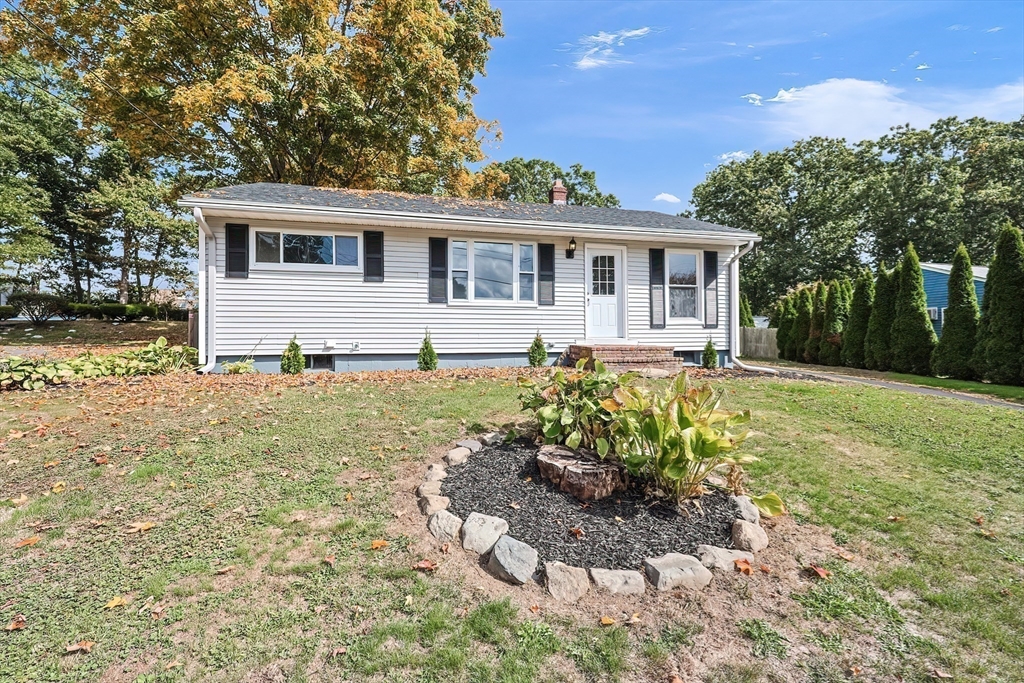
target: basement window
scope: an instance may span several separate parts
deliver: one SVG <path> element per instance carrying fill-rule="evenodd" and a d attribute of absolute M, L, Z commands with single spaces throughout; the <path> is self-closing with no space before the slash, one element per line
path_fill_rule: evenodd
<path fill-rule="evenodd" d="M 317 370 L 333 370 L 333 356 L 329 354 L 312 354 L 308 355 L 305 355 L 305 365 L 306 369 Z"/>

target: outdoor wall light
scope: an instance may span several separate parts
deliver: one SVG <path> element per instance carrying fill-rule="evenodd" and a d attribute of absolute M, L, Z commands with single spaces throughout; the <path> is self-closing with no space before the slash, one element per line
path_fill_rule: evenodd
<path fill-rule="evenodd" d="M 575 239 L 571 237 L 571 239 L 566 250 L 566 259 L 574 259 L 574 255 L 577 247 Z"/>

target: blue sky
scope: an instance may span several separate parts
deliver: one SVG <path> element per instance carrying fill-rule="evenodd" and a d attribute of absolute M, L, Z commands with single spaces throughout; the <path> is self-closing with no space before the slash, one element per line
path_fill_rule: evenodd
<path fill-rule="evenodd" d="M 515 156 L 547 158 L 565 167 L 576 161 L 597 172 L 600 189 L 616 193 L 625 207 L 674 213 L 686 207 L 692 189 L 712 167 L 734 156 L 784 147 L 793 140 L 815 134 L 860 139 L 878 137 L 894 124 L 925 126 L 941 116 L 956 115 L 1012 120 L 1024 115 L 1024 0 L 997 2 L 541 2 L 529 0 L 491 0 L 502 11 L 505 37 L 494 41 L 486 78 L 478 79 L 477 115 L 499 121 L 504 139 L 484 149 L 491 158 L 501 160 Z M 681 201 L 654 200 L 666 194 Z"/>

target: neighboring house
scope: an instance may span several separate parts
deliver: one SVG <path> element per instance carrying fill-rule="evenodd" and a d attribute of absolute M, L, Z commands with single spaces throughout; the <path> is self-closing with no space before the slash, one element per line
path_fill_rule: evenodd
<path fill-rule="evenodd" d="M 426 329 L 443 366 L 526 365 L 528 347 L 538 331 L 547 343 L 552 362 L 573 344 L 615 348 L 616 354 L 658 350 L 676 361 L 696 362 L 709 337 L 728 363 L 738 346 L 738 260 L 761 239 L 751 232 L 656 212 L 566 205 L 566 189 L 557 181 L 548 204 L 529 204 L 262 183 L 229 187 L 187 195 L 178 203 L 192 209 L 200 228 L 199 270 L 200 356 L 209 372 L 219 363 L 252 354 L 260 371 L 277 371 L 280 355 L 293 334 L 298 336 L 310 368 L 341 371 L 416 367 L 416 356 Z"/>
<path fill-rule="evenodd" d="M 920 263 L 923 277 L 929 317 L 937 335 L 941 335 L 942 326 L 948 301 L 948 281 L 952 268 L 952 264 L 928 263 Z M 982 302 L 984 286 L 988 272 L 988 268 L 983 266 L 972 266 L 973 278 L 979 306 Z"/>

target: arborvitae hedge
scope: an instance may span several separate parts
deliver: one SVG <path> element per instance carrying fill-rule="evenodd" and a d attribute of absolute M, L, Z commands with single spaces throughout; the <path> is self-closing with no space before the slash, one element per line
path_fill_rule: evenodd
<path fill-rule="evenodd" d="M 974 349 L 971 360 L 971 368 L 976 378 L 984 378 L 986 370 L 986 353 L 988 341 L 988 332 L 990 317 L 989 312 L 991 273 L 995 266 L 995 257 L 989 266 L 989 275 L 983 287 L 983 296 L 981 304 Z"/>
<path fill-rule="evenodd" d="M 795 361 L 803 361 L 803 352 L 809 336 L 813 303 L 811 287 L 803 287 L 793 295 L 793 299 L 796 315 L 787 340 L 785 359 Z"/>
<path fill-rule="evenodd" d="M 892 323 L 895 313 L 895 303 L 899 269 L 888 271 L 882 261 L 878 267 L 875 285 L 875 296 L 865 340 L 865 364 L 868 369 L 883 371 L 889 370 L 891 366 L 890 336 Z"/>
<path fill-rule="evenodd" d="M 747 328 L 754 328 L 755 326 L 749 301 L 746 294 L 741 294 L 740 303 L 740 327 Z"/>
<path fill-rule="evenodd" d="M 947 307 L 943 316 L 942 333 L 932 357 L 931 364 L 933 374 L 940 376 L 947 376 L 963 380 L 974 379 L 974 373 L 971 363 L 977 335 L 979 312 L 970 258 L 965 246 L 960 244 L 955 254 L 947 286 L 948 294 Z"/>
<path fill-rule="evenodd" d="M 847 325 L 844 331 L 841 358 L 842 364 L 848 367 L 859 368 L 865 368 L 865 343 L 874 297 L 875 287 L 873 278 L 870 270 L 864 269 L 857 279 L 853 294 Z"/>
<path fill-rule="evenodd" d="M 779 319 L 776 336 L 777 345 L 779 350 L 779 358 L 784 359 L 788 357 L 786 351 L 790 335 L 793 330 L 796 317 L 796 309 L 794 305 L 795 292 L 785 297 L 781 303 L 782 309 Z"/>
<path fill-rule="evenodd" d="M 305 359 L 300 345 L 297 340 L 296 336 L 293 336 L 282 355 L 280 361 L 280 369 L 283 374 L 298 374 L 302 373 L 305 367 Z"/>
<path fill-rule="evenodd" d="M 823 282 L 819 282 L 815 285 L 812 300 L 812 310 L 808 337 L 804 347 L 803 360 L 808 363 L 818 363 L 820 359 L 820 344 L 824 323 L 825 307 L 827 296 L 827 285 Z"/>
<path fill-rule="evenodd" d="M 985 367 L 984 378 L 995 383 L 1017 385 L 1024 383 L 1024 241 L 1020 229 L 1007 225 L 1002 231 L 997 242 L 994 260 L 988 275 L 984 301 L 986 305 L 988 318 L 985 333 Z"/>
<path fill-rule="evenodd" d="M 908 243 L 908 247 L 901 264 L 899 286 L 891 335 L 892 369 L 898 372 L 929 376 L 931 368 L 931 357 L 937 342 L 935 332 L 927 311 L 927 303 L 923 279 L 918 257 L 912 243 Z"/>
<path fill-rule="evenodd" d="M 833 280 L 828 286 L 825 297 L 825 312 L 819 348 L 819 362 L 824 365 L 838 365 L 843 327 L 842 326 L 842 311 L 845 301 L 845 293 L 840 282 Z"/>

